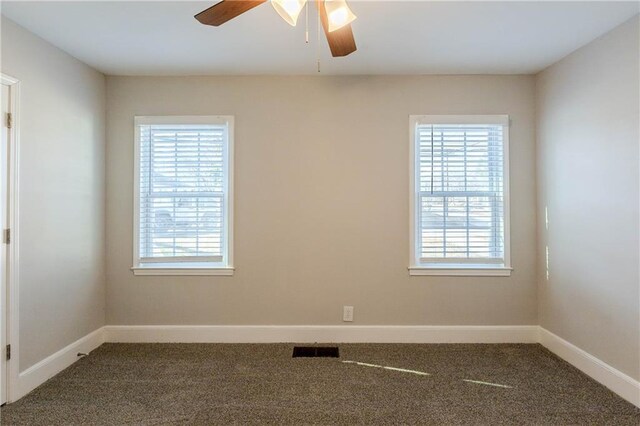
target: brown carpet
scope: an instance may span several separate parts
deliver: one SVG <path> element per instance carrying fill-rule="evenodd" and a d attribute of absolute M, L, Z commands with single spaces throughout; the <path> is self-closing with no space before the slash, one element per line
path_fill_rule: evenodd
<path fill-rule="evenodd" d="M 191 344 L 105 344 L 19 401 L 0 410 L 2 425 L 141 425 L 178 424 L 201 425 L 224 424 L 397 424 L 481 425 L 510 424 L 535 425 L 582 424 L 640 425 L 640 410 L 589 378 L 539 345 L 510 344 L 488 345 L 460 345 L 340 344 L 340 358 L 291 358 L 293 344 L 250 345 Z M 384 366 L 413 371 L 386 369 L 376 366 Z M 371 365 L 342 362 L 354 361 Z"/>

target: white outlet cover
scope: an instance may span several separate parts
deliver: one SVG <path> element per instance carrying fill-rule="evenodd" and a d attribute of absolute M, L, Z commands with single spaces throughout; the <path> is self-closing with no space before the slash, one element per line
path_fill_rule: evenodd
<path fill-rule="evenodd" d="M 354 307 L 352 306 L 343 306 L 343 321 L 347 322 L 351 322 L 353 321 L 354 313 Z"/>

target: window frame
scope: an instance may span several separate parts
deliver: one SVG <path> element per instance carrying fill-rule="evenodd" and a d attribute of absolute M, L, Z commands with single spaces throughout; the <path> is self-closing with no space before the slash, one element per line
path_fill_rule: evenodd
<path fill-rule="evenodd" d="M 232 276 L 235 270 L 233 260 L 233 245 L 234 177 L 234 116 L 134 116 L 134 156 L 133 215 L 133 265 L 131 269 L 135 275 L 201 276 L 211 275 L 226 276 Z M 226 226 L 224 231 L 226 244 L 223 262 L 173 262 L 169 263 L 155 262 L 141 263 L 140 252 L 140 156 L 140 132 L 139 127 L 146 125 L 227 125 L 227 155 L 225 163 L 227 170 L 226 176 L 227 190 L 224 195 Z"/>
<path fill-rule="evenodd" d="M 410 198 L 410 251 L 409 274 L 413 276 L 510 276 L 512 271 L 510 249 L 510 198 L 509 175 L 509 140 L 510 120 L 508 115 L 410 115 L 410 154 L 409 158 Z M 461 125 L 472 124 L 499 125 L 503 127 L 503 205 L 504 263 L 497 264 L 461 262 L 425 263 L 420 261 L 418 245 L 419 218 L 418 205 L 418 184 L 417 167 L 416 132 L 418 125 L 437 125 L 440 124 Z"/>

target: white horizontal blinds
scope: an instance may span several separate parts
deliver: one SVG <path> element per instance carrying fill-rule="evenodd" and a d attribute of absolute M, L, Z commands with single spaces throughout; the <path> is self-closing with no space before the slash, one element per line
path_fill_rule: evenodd
<path fill-rule="evenodd" d="M 466 125 L 418 124 L 416 131 L 417 166 L 418 172 L 418 251 L 421 262 L 452 263 L 504 263 L 503 125 Z"/>
<path fill-rule="evenodd" d="M 226 125 L 139 125 L 140 156 L 140 216 L 139 220 L 140 262 L 219 262 L 223 260 L 225 243 L 225 208 L 227 185 L 227 152 L 228 129 Z"/>

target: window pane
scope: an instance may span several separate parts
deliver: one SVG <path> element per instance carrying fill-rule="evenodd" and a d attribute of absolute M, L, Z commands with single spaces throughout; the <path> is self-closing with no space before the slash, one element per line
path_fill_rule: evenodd
<path fill-rule="evenodd" d="M 422 260 L 445 261 L 450 259 L 466 261 L 475 260 L 479 262 L 500 260 L 504 258 L 503 195 L 503 131 L 501 125 L 419 125 L 416 132 L 419 210 L 419 255 Z"/>
<path fill-rule="evenodd" d="M 144 259 L 199 258 L 210 260 L 220 260 L 225 251 L 225 235 L 226 149 L 227 131 L 226 126 L 214 125 L 139 125 L 140 139 L 140 257 Z"/>

